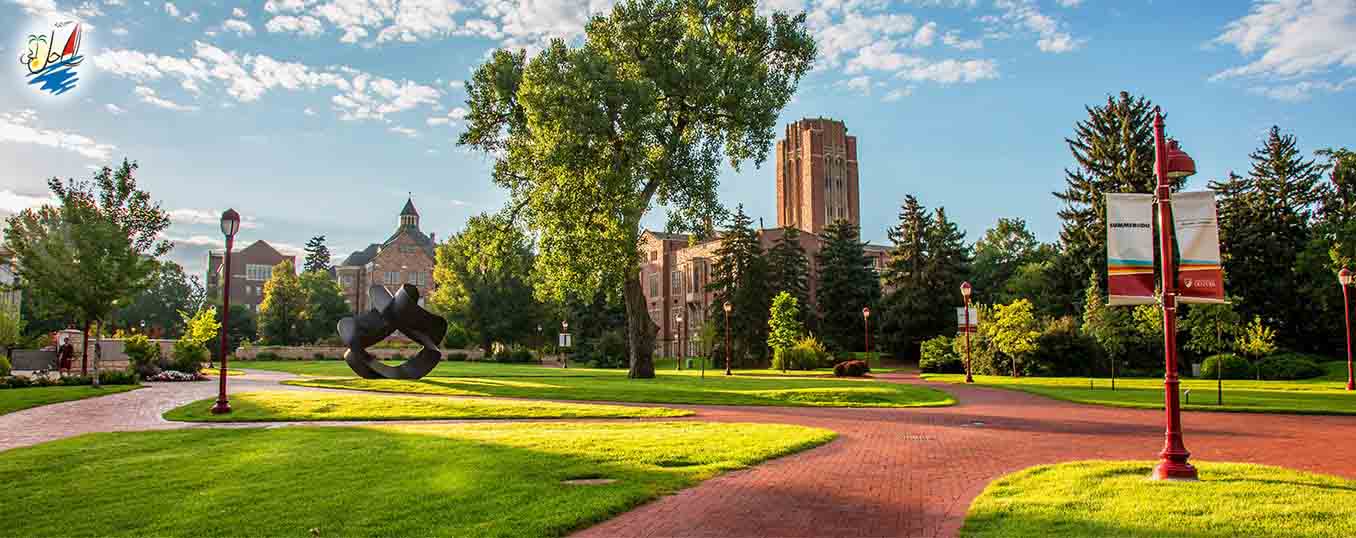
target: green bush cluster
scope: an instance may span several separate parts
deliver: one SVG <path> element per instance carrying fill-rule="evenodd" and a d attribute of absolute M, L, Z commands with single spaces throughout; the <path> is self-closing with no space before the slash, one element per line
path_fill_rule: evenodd
<path fill-rule="evenodd" d="M 941 335 L 923 342 L 920 349 L 920 361 L 919 366 L 921 371 L 927 373 L 964 373 L 963 357 L 954 350 L 954 338 L 947 335 Z"/>
<path fill-rule="evenodd" d="M 445 359 L 448 361 L 463 362 L 467 360 L 468 356 L 465 352 L 461 352 L 451 352 L 446 354 Z"/>
<path fill-rule="evenodd" d="M 0 389 L 11 389 L 62 386 L 72 386 L 93 385 L 93 376 L 68 375 L 57 378 L 17 376 L 7 377 L 0 377 Z M 125 371 L 114 370 L 100 372 L 99 378 L 102 385 L 139 385 L 140 379 L 136 373 L 130 370 Z"/>
<path fill-rule="evenodd" d="M 448 328 L 442 340 L 442 346 L 451 349 L 470 349 L 475 343 L 475 339 L 469 330 L 457 323 L 453 322 L 448 324 Z"/>
<path fill-rule="evenodd" d="M 619 330 L 608 330 L 597 337 L 586 341 L 574 355 L 574 360 L 584 362 L 595 368 L 625 368 L 629 366 L 625 335 Z"/>
<path fill-rule="evenodd" d="M 131 368 L 143 377 L 150 377 L 160 372 L 162 360 L 160 346 L 151 342 L 145 335 L 135 335 L 125 341 L 124 346 L 124 352 L 128 357 Z"/>
<path fill-rule="evenodd" d="M 282 358 L 277 354 L 273 352 L 269 351 L 266 351 L 255 354 L 255 360 L 267 361 L 271 361 L 282 360 Z"/>
<path fill-rule="evenodd" d="M 832 363 L 832 356 L 821 342 L 812 336 L 807 336 L 800 339 L 793 347 L 789 348 L 776 350 L 773 355 L 772 368 L 790 370 L 810 370 L 827 367 Z"/>
<path fill-rule="evenodd" d="M 523 349 L 512 349 L 507 347 L 503 347 L 495 354 L 494 361 L 502 363 L 525 363 L 532 362 L 534 359 L 530 351 Z"/>
<path fill-rule="evenodd" d="M 1087 375 L 1092 367 L 1104 363 L 1105 355 L 1096 340 L 1080 331 L 1075 320 L 1070 317 L 1041 320 L 1034 350 L 1018 358 L 1018 372 L 1024 376 L 1068 376 Z M 988 334 L 982 330 L 970 334 L 970 357 L 972 372 L 976 375 L 1012 375 L 1012 358 L 1000 352 Z M 956 372 L 962 372 L 965 359 L 965 337 L 957 334 L 952 340 L 952 354 L 961 361 L 962 369 Z M 1161 346 L 1157 361 L 1161 365 Z"/>
<path fill-rule="evenodd" d="M 207 361 L 209 354 L 208 350 L 203 344 L 185 339 L 181 339 L 175 343 L 172 352 L 172 358 L 168 369 L 190 374 L 196 374 L 201 370 L 203 362 Z"/>
<path fill-rule="evenodd" d="M 1244 379 L 1250 379 L 1254 377 L 1252 364 L 1247 359 L 1232 353 L 1225 353 L 1211 356 L 1205 359 L 1201 371 L 1201 378 Z"/>
<path fill-rule="evenodd" d="M 0 377 L 6 377 L 10 375 L 12 371 L 12 366 L 7 356 L 0 355 Z"/>
<path fill-rule="evenodd" d="M 1320 376 L 1324 374 L 1324 370 L 1314 356 L 1300 353 L 1281 352 L 1264 358 L 1256 365 L 1256 369 L 1262 380 L 1285 380 L 1306 379 Z"/>

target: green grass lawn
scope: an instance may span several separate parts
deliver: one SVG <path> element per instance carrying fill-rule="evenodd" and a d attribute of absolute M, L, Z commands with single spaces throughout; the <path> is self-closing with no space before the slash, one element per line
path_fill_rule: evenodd
<path fill-rule="evenodd" d="M 722 473 L 829 442 L 834 432 L 783 424 L 656 423 L 493 424 L 211 429 L 93 434 L 0 453 L 0 476 L 6 476 L 6 506 L 53 507 L 80 500 L 78 518 L 67 511 L 34 509 L 9 519 L 2 534 L 9 536 L 187 537 L 245 536 L 341 537 L 369 536 L 527 537 L 564 535 L 656 498 Z M 616 482 L 600 485 L 564 485 L 563 479 L 608 478 Z"/>
<path fill-rule="evenodd" d="M 1342 361 L 1339 381 L 1333 363 L 1324 363 L 1329 374 L 1316 379 L 1288 381 L 1223 380 L 1223 405 L 1217 405 L 1217 385 L 1214 379 L 1182 378 L 1180 388 L 1192 390 L 1188 404 L 1184 398 L 1184 410 L 1213 411 L 1317 414 L 1356 414 L 1356 393 L 1345 391 L 1346 369 Z M 1058 378 L 1039 377 L 973 376 L 978 385 L 1023 391 L 1066 401 L 1120 407 L 1163 409 L 1163 378 L 1121 378 L 1116 380 L 1116 390 L 1111 390 L 1110 379 L 1099 378 L 1093 381 L 1095 388 L 1089 388 L 1089 379 L 1076 377 Z M 959 384 L 964 382 L 963 374 L 922 374 L 925 379 Z"/>
<path fill-rule="evenodd" d="M 1144 462 L 1100 462 L 1092 461 L 1033 467 L 993 481 L 971 506 L 960 535 L 968 537 L 1190 537 L 1346 537 L 1356 535 L 1356 481 L 1259 465 L 1197 463 L 1200 482 L 1161 482 L 1148 479 L 1153 464 Z"/>
<path fill-rule="evenodd" d="M 950 405 L 956 403 L 948 394 L 930 388 L 860 379 L 818 379 L 799 376 L 725 376 L 720 372 L 710 372 L 703 378 L 696 373 L 659 370 L 655 379 L 635 380 L 625 378 L 625 370 L 567 369 L 485 363 L 445 362 L 422 380 L 370 380 L 355 378 L 345 363 L 324 361 L 280 361 L 276 362 L 256 362 L 243 368 L 273 369 L 301 374 L 339 376 L 345 377 L 304 379 L 286 382 L 294 385 L 401 393 L 434 394 L 460 396 L 487 396 L 571 400 L 690 404 L 858 407 L 909 407 Z"/>
<path fill-rule="evenodd" d="M 95 388 L 91 386 L 70 386 L 32 387 L 0 390 L 0 415 L 6 414 L 34 407 L 51 404 L 125 392 L 139 388 L 135 385 L 105 385 L 100 388 Z"/>
<path fill-rule="evenodd" d="M 225 415 L 214 415 L 208 412 L 215 400 L 207 399 L 188 404 L 167 412 L 164 417 L 169 420 L 203 422 L 253 422 L 276 421 L 470 419 L 591 418 L 642 418 L 692 416 L 692 411 L 665 408 L 511 400 L 451 398 L 298 391 L 293 390 L 231 394 L 232 413 Z"/>
<path fill-rule="evenodd" d="M 219 368 L 204 367 L 200 371 L 201 374 L 208 377 L 218 377 L 220 372 Z M 245 375 L 245 372 L 242 371 L 235 368 L 228 368 L 228 377 L 236 377 Z"/>
<path fill-rule="evenodd" d="M 542 367 L 536 363 L 516 364 L 476 361 L 443 361 L 428 375 L 448 377 L 560 377 L 564 376 L 579 377 L 617 376 L 625 377 L 627 371 L 620 369 L 599 369 L 573 362 L 566 369 Z M 280 371 L 304 375 L 329 376 L 353 376 L 352 370 L 342 360 L 287 360 L 273 361 L 231 360 L 233 375 L 236 368 Z M 784 373 L 779 370 L 761 369 L 733 369 L 732 373 L 737 376 L 770 377 L 802 377 L 833 376 L 832 368 L 800 371 L 790 370 Z M 676 375 L 703 376 L 699 362 L 694 362 L 694 369 L 676 370 L 673 358 L 656 358 L 655 363 L 656 371 Z M 723 364 L 718 361 L 714 364 L 708 363 L 705 372 L 706 376 L 723 375 Z M 891 373 L 897 370 L 889 368 L 875 368 L 872 373 Z M 385 361 L 389 364 L 397 365 L 400 361 Z"/>

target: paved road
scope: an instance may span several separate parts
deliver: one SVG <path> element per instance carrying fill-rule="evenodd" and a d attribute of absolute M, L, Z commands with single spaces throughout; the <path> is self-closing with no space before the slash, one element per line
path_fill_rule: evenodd
<path fill-rule="evenodd" d="M 693 488 L 660 499 L 577 534 L 581 537 L 673 538 L 680 537 L 849 537 L 950 536 L 956 534 L 970 501 L 994 478 L 1032 465 L 1082 459 L 1153 459 L 1162 445 L 1162 412 L 1079 405 L 1006 390 L 944 385 L 961 403 L 954 407 L 913 409 L 857 409 L 667 405 L 698 411 L 690 420 L 790 423 L 837 430 L 841 437 L 826 446 L 709 480 Z M 1265 463 L 1356 478 L 1356 417 L 1338 417 L 1186 412 L 1183 418 L 1187 445 L 1199 460 Z M 0 416 L 0 451 L 90 432 L 224 426 L 165 422 L 160 416 L 166 410 L 215 395 L 216 383 L 163 383 L 126 393 L 41 407 Z M 248 375 L 231 379 L 233 392 L 295 388 L 277 384 L 289 375 L 248 370 Z M 887 382 L 926 383 L 911 375 L 882 375 Z"/>

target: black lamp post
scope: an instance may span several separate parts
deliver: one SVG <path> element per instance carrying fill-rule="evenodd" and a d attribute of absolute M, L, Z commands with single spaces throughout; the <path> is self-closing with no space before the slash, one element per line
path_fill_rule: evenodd
<path fill-rule="evenodd" d="M 564 346 L 562 346 L 561 353 L 561 358 L 562 368 L 568 369 L 568 358 L 565 352 Z M 568 321 L 562 319 L 561 325 L 562 329 L 562 333 L 568 335 Z"/>
<path fill-rule="evenodd" d="M 967 281 L 961 284 L 960 290 L 963 297 L 965 316 L 963 330 L 965 334 L 965 344 L 966 362 L 965 366 L 966 372 L 966 383 L 973 383 L 970 355 L 970 321 L 969 317 L 970 301 L 972 290 L 971 284 Z"/>
<path fill-rule="evenodd" d="M 1356 390 L 1356 376 L 1353 376 L 1352 356 L 1351 347 L 1351 335 L 1349 309 L 1348 294 L 1348 288 L 1352 285 L 1355 275 L 1348 269 L 1344 267 L 1339 272 L 1339 282 L 1342 286 L 1344 301 L 1344 316 L 1346 331 L 1348 378 L 1346 386 L 1346 390 L 1351 391 Z"/>
<path fill-rule="evenodd" d="M 726 362 L 725 375 L 729 376 L 732 375 L 731 364 L 730 334 L 729 321 L 729 317 L 732 310 L 732 304 L 727 301 L 723 303 L 723 310 L 725 314 L 725 348 Z"/>
<path fill-rule="evenodd" d="M 211 414 L 223 414 L 231 412 L 227 394 L 229 309 L 230 305 L 231 262 L 233 239 L 239 229 L 240 223 L 240 215 L 231 208 L 222 213 L 220 224 L 221 230 L 225 237 L 225 252 L 221 272 L 223 296 L 223 304 L 220 347 L 222 361 L 219 371 L 219 393 L 217 401 L 211 409 Z"/>
<path fill-rule="evenodd" d="M 675 338 L 677 347 L 676 360 L 676 370 L 682 371 L 682 363 L 685 353 L 685 348 L 683 347 L 684 327 L 683 323 L 684 319 L 682 314 L 679 314 L 676 319 L 678 329 L 675 333 Z"/>

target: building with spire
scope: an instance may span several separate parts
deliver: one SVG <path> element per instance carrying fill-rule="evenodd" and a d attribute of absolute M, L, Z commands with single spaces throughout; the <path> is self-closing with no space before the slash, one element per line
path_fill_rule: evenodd
<path fill-rule="evenodd" d="M 381 285 L 394 294 L 401 285 L 408 283 L 418 287 L 422 301 L 434 287 L 432 275 L 434 265 L 436 240 L 434 234 L 425 234 L 420 229 L 419 214 L 410 198 L 399 213 L 397 229 L 384 242 L 371 244 L 363 250 L 353 252 L 336 267 L 335 273 L 347 301 L 355 314 L 369 309 L 367 291 L 372 285 Z"/>

